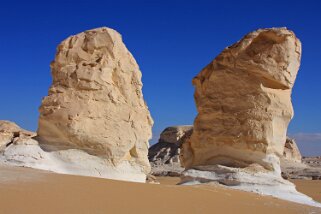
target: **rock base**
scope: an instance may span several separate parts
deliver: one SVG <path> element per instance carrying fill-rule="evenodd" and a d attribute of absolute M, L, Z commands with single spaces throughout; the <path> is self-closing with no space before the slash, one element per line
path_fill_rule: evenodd
<path fill-rule="evenodd" d="M 282 176 L 283 178 L 288 179 L 295 179 L 314 180 L 321 180 L 321 167 L 319 166 L 310 166 L 309 164 L 302 162 L 304 163 L 299 163 L 290 161 L 282 160 L 281 162 Z"/>
<path fill-rule="evenodd" d="M 282 178 L 279 172 L 273 172 L 262 169 L 262 167 L 258 165 L 252 165 L 248 167 L 244 168 L 235 168 L 218 165 L 212 165 L 210 166 L 201 166 L 186 170 L 182 173 L 181 180 L 182 178 L 181 185 L 191 185 L 207 183 L 218 183 L 233 189 L 243 190 L 244 191 L 253 192 L 264 195 L 267 195 L 286 200 L 317 207 L 321 207 L 321 204 L 312 200 L 311 198 L 297 191 L 294 184 Z"/>
<path fill-rule="evenodd" d="M 180 177 L 182 172 L 184 171 L 184 168 L 181 167 L 179 163 L 163 164 L 155 165 L 157 164 L 151 163 L 151 174 L 155 176 L 163 176 L 176 177 Z"/>
<path fill-rule="evenodd" d="M 0 153 L 0 163 L 17 166 L 27 167 L 44 170 L 48 170 L 57 173 L 66 174 L 88 176 L 111 179 L 138 182 L 146 182 L 146 176 L 142 169 L 127 161 L 123 161 L 116 166 L 107 160 L 96 156 L 91 155 L 81 150 L 73 149 L 53 151 L 46 151 L 39 146 L 37 141 L 30 139 L 28 141 L 24 141 L 23 144 L 12 144 Z"/>

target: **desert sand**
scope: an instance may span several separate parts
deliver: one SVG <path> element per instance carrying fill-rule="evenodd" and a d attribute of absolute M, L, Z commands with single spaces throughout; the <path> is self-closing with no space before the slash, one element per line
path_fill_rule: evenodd
<path fill-rule="evenodd" d="M 299 180 L 291 180 L 296 186 L 297 190 L 301 192 L 306 194 L 312 198 L 316 201 L 321 202 L 321 180 L 301 180 L 297 179 Z"/>
<path fill-rule="evenodd" d="M 119 181 L 90 177 L 56 174 L 44 171 L 27 168 L 0 166 L 0 213 L 4 213 L 8 214 L 15 213 L 75 213 L 79 214 L 84 213 L 173 213 L 255 213 L 280 213 L 284 214 L 291 213 L 321 213 L 321 209 L 298 204 L 252 193 L 229 189 L 219 186 L 201 185 L 203 186 L 174 186 L 180 178 L 160 177 L 158 178 L 161 184 L 147 184 Z M 294 181 L 298 184 L 298 188 L 306 194 L 320 201 L 321 197 L 320 192 L 315 191 L 321 188 L 321 182 L 317 181 L 303 181 Z"/>
<path fill-rule="evenodd" d="M 303 193 L 309 196 L 318 202 L 321 202 L 321 180 L 312 180 L 292 179 L 291 182 L 295 184 L 298 191 Z M 159 176 L 161 177 L 157 177 L 157 180 L 161 183 L 159 184 L 170 185 L 175 185 L 179 183 L 180 182 L 180 178 L 178 177 L 161 176 Z"/>

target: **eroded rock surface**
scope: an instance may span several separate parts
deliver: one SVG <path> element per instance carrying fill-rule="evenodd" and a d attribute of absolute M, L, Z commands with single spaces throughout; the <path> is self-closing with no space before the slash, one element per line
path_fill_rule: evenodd
<path fill-rule="evenodd" d="M 269 170 L 275 170 L 273 161 L 278 158 L 265 158 L 272 155 L 279 157 L 283 156 L 284 145 L 288 125 L 293 115 L 291 99 L 291 92 L 299 68 L 301 55 L 301 44 L 292 31 L 282 28 L 272 28 L 270 29 L 260 29 L 250 33 L 235 44 L 227 48 L 199 73 L 192 81 L 195 88 L 195 98 L 198 114 L 194 122 L 194 130 L 189 142 L 183 145 L 183 163 L 188 169 L 194 166 L 219 164 L 234 167 L 246 167 L 254 163 L 260 165 Z"/>
<path fill-rule="evenodd" d="M 152 168 L 151 173 L 157 176 L 181 176 L 184 169 L 181 165 L 179 158 L 181 155 L 181 145 L 188 141 L 193 131 L 193 126 L 190 125 L 186 126 L 175 126 L 166 128 L 161 134 L 158 143 L 157 143 L 149 148 L 149 160 Z M 280 160 L 282 175 L 285 179 L 321 179 L 321 158 L 315 157 L 306 157 L 301 161 L 302 157 L 294 139 L 287 137 L 285 142 L 283 155 Z"/>
<path fill-rule="evenodd" d="M 53 81 L 47 96 L 42 100 L 37 135 L 34 139 L 22 140 L 18 143 L 14 143 L 8 146 L 8 142 L 16 135 L 16 131 L 11 131 L 1 143 L 6 146 L 0 157 L 0 162 L 9 164 L 53 171 L 58 173 L 73 174 L 132 181 L 145 182 L 146 176 L 150 171 L 150 165 L 148 159 L 148 141 L 151 137 L 151 129 L 153 121 L 143 98 L 142 91 L 141 72 L 135 60 L 124 44 L 120 34 L 114 30 L 104 27 L 86 31 L 70 37 L 65 40 L 58 46 L 55 59 L 51 64 Z"/>
<path fill-rule="evenodd" d="M 302 162 L 310 166 L 311 167 L 321 167 L 321 156 L 318 156 L 314 157 L 304 157 L 302 158 Z"/>
<path fill-rule="evenodd" d="M 301 44 L 292 31 L 282 28 L 258 29 L 248 34 L 237 43 L 227 48 L 197 75 L 193 80 L 195 91 L 194 96 L 197 108 L 198 114 L 194 122 L 194 128 L 191 138 L 183 144 L 181 161 L 187 169 L 182 174 L 182 184 L 196 184 L 212 182 L 223 184 L 232 188 L 259 193 L 301 203 L 317 206 L 321 205 L 310 198 L 296 191 L 295 186 L 281 177 L 280 158 L 283 154 L 288 124 L 294 115 L 291 100 L 291 93 L 300 64 L 301 52 Z"/>
<path fill-rule="evenodd" d="M 284 159 L 282 160 L 281 158 L 281 164 L 282 174 L 283 178 L 288 179 L 296 179 L 317 180 L 321 180 L 321 157 L 303 157 L 301 162 Z"/>
<path fill-rule="evenodd" d="M 66 39 L 58 47 L 55 59 L 51 64 L 53 82 L 49 90 L 48 96 L 43 99 L 40 109 L 39 125 L 37 138 L 40 144 L 48 149 L 80 149 L 92 155 L 98 156 L 110 161 L 110 165 L 118 166 L 125 161 L 132 165 L 141 167 L 145 175 L 150 171 L 150 167 L 147 156 L 148 152 L 148 141 L 151 137 L 151 129 L 153 121 L 143 98 L 142 91 L 141 72 L 134 58 L 123 43 L 121 35 L 114 30 L 104 27 L 86 31 Z"/>
<path fill-rule="evenodd" d="M 183 126 L 176 126 L 168 127 L 161 133 L 159 141 L 154 145 L 149 148 L 149 160 L 151 164 L 152 169 L 151 174 L 159 176 L 167 176 L 165 175 L 174 176 L 180 176 L 180 173 L 185 169 L 181 167 L 180 158 L 179 159 L 180 154 L 180 147 L 190 136 L 192 134 L 193 126 L 187 125 Z"/>
<path fill-rule="evenodd" d="M 29 131 L 25 130 L 21 128 L 16 124 L 12 122 L 3 120 L 0 120 L 0 151 L 2 151 L 11 144 L 14 143 L 16 143 L 24 139 L 29 139 L 37 135 L 36 134 L 36 133 Z"/>
<path fill-rule="evenodd" d="M 287 137 L 284 148 L 283 156 L 282 158 L 288 161 L 291 161 L 301 163 L 302 161 L 302 157 L 298 147 L 294 139 L 292 139 Z"/>

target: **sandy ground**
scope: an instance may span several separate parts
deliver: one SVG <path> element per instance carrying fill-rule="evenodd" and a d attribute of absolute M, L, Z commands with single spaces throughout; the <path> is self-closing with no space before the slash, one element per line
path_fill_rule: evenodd
<path fill-rule="evenodd" d="M 321 204 L 321 180 L 291 180 L 296 186 L 297 190 L 303 193 L 304 193 L 312 198 L 316 201 L 320 202 Z"/>
<path fill-rule="evenodd" d="M 271 213 L 276 214 L 280 213 L 284 214 L 291 213 L 321 213 L 321 209 L 306 206 L 288 202 L 273 198 L 260 196 L 256 194 L 233 190 L 217 186 L 177 186 L 173 185 L 179 180 L 176 178 L 159 178 L 161 184 L 146 184 L 116 181 L 111 180 L 87 177 L 55 174 L 33 169 L 6 167 L 0 166 L 0 213 L 7 214 L 16 213 L 31 214 L 46 213 L 75 213 L 79 214 L 86 213 L 94 214 L 107 213 L 136 213 L 143 214 L 160 213 L 173 214 L 182 213 L 186 214 L 193 213 L 201 214 L 212 213 Z M 320 191 L 321 183 L 310 181 L 298 181 L 299 189 L 317 199 L 320 199 Z"/>
<path fill-rule="evenodd" d="M 321 180 L 289 180 L 296 185 L 297 190 L 309 196 L 315 200 L 321 203 Z M 170 185 L 174 185 L 180 182 L 180 179 L 177 177 L 157 177 L 158 181 L 162 184 Z"/>

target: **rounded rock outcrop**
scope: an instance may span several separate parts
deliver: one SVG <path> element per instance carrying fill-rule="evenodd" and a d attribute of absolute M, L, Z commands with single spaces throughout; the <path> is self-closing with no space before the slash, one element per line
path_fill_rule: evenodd
<path fill-rule="evenodd" d="M 23 139 L 28 140 L 26 139 L 30 139 L 35 136 L 36 136 L 36 133 L 23 129 L 13 122 L 4 120 L 0 120 L 0 152 L 5 150 L 6 148 L 7 147 L 16 141 Z"/>
<path fill-rule="evenodd" d="M 80 149 L 91 155 L 98 156 L 108 160 L 110 164 L 116 167 L 123 162 L 127 162 L 133 165 L 141 167 L 146 175 L 150 170 L 148 159 L 148 142 L 152 134 L 151 129 L 153 121 L 142 94 L 141 72 L 134 58 L 123 43 L 121 35 L 114 30 L 102 27 L 77 34 L 66 39 L 58 46 L 55 59 L 51 64 L 51 70 L 53 81 L 47 96 L 43 99 L 41 104 L 37 139 L 42 147 L 51 150 Z"/>
<path fill-rule="evenodd" d="M 295 162 L 301 163 L 302 161 L 302 157 L 299 149 L 294 139 L 287 137 L 286 140 L 283 155 L 283 159 L 290 161 Z"/>
<path fill-rule="evenodd" d="M 162 176 L 170 175 L 171 176 L 179 176 L 182 171 L 185 170 L 181 167 L 180 158 L 180 150 L 181 146 L 191 135 L 193 130 L 193 126 L 189 125 L 182 125 L 180 126 L 171 126 L 164 129 L 160 135 L 159 141 L 155 144 L 150 147 L 148 157 L 152 168 L 151 172 L 153 175 Z"/>

